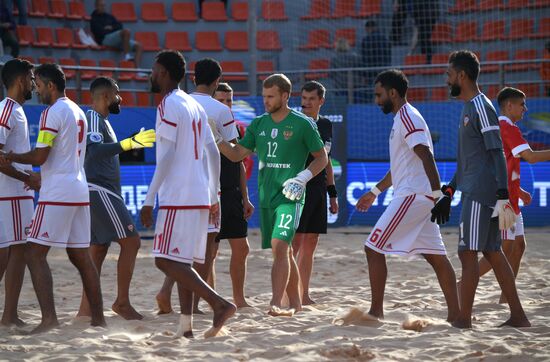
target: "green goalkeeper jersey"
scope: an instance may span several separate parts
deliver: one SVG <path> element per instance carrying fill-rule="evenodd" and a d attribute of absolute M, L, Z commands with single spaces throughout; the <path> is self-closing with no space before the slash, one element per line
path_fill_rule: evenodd
<path fill-rule="evenodd" d="M 280 122 L 274 122 L 270 114 L 266 113 L 254 119 L 251 124 L 247 127 L 245 135 L 238 143 L 244 147 L 257 153 L 259 164 L 259 174 L 258 181 L 260 208 L 275 208 L 281 204 L 297 202 L 304 204 L 305 200 L 305 195 L 300 200 L 294 201 L 289 200 L 282 194 L 283 184 L 287 179 L 294 177 L 305 168 L 305 163 L 310 153 L 319 151 L 324 147 L 315 122 L 300 112 L 291 110 L 287 117 Z"/>

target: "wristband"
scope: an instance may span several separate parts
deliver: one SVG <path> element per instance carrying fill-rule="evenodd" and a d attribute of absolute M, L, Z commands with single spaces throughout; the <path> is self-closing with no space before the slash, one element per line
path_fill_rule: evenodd
<path fill-rule="evenodd" d="M 443 197 L 443 192 L 440 190 L 433 190 L 432 192 L 432 196 L 434 199 L 438 199 L 442 197 Z"/>
<path fill-rule="evenodd" d="M 338 196 L 337 191 L 335 185 L 327 185 L 327 191 L 330 198 L 336 198 Z"/>
<path fill-rule="evenodd" d="M 369 192 L 373 193 L 376 196 L 380 195 L 381 191 L 381 190 L 376 187 L 378 186 L 375 186 L 371 188 Z"/>
<path fill-rule="evenodd" d="M 310 170 L 306 168 L 306 169 L 297 174 L 295 178 L 304 184 L 305 184 L 314 177 Z"/>

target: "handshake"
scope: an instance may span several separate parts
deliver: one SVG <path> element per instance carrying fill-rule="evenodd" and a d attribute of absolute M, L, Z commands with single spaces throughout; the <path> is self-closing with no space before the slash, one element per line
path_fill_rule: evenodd
<path fill-rule="evenodd" d="M 41 186 L 41 177 L 40 173 L 33 172 L 32 170 L 19 170 L 12 166 L 12 161 L 10 158 L 11 151 L 8 153 L 0 149 L 0 172 L 6 174 L 22 181 L 25 183 L 25 189 L 30 190 L 39 191 Z"/>

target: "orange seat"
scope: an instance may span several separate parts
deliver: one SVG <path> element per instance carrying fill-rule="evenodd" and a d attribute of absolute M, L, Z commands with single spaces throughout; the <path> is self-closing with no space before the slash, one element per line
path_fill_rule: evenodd
<path fill-rule="evenodd" d="M 111 6 L 111 13 L 118 21 L 123 22 L 136 22 L 137 20 L 136 9 L 135 11 L 134 3 L 130 2 L 114 2 Z"/>
<path fill-rule="evenodd" d="M 32 44 L 36 47 L 51 47 L 54 42 L 54 38 L 52 29 L 48 27 L 37 27 L 36 29 L 37 37 L 36 41 Z"/>
<path fill-rule="evenodd" d="M 214 31 L 200 31 L 195 33 L 195 47 L 200 51 L 222 51 L 222 48 L 218 32 Z"/>
<path fill-rule="evenodd" d="M 194 2 L 176 2 L 172 4 L 172 19 L 175 21 L 197 21 L 198 19 L 196 7 Z"/>
<path fill-rule="evenodd" d="M 526 18 L 524 19 L 512 19 L 512 21 L 507 39 L 514 40 L 520 39 L 527 38 L 533 33 L 534 24 L 534 20 Z"/>
<path fill-rule="evenodd" d="M 72 29 L 62 28 L 57 28 L 55 29 L 56 37 L 56 42 L 53 43 L 53 47 L 56 48 L 69 48 L 74 42 Z"/>
<path fill-rule="evenodd" d="M 415 55 L 407 55 L 404 60 L 404 65 L 407 66 L 411 66 L 426 65 L 427 63 L 427 58 L 425 54 L 419 54 Z M 421 74 L 426 69 L 418 68 L 405 68 L 404 72 L 406 75 L 410 75 Z"/>
<path fill-rule="evenodd" d="M 277 21 L 288 20 L 285 11 L 284 1 L 280 0 L 262 0 L 261 10 L 262 18 L 265 20 L 271 21 L 275 20 Z"/>
<path fill-rule="evenodd" d="M 340 28 L 342 29 L 337 29 L 335 32 L 335 41 L 342 38 L 347 40 L 349 45 L 354 48 L 356 41 L 356 29 L 354 28 Z"/>
<path fill-rule="evenodd" d="M 124 71 L 119 71 L 118 78 L 119 81 L 128 81 L 135 80 L 136 78 L 136 72 Z M 118 66 L 119 68 L 132 69 L 136 69 L 134 61 L 127 61 L 123 60 L 122 62 L 121 60 Z"/>
<path fill-rule="evenodd" d="M 60 58 L 59 60 L 59 64 L 61 65 L 66 78 L 70 79 L 74 78 L 76 74 L 76 70 L 74 69 L 67 69 L 66 66 L 77 66 L 75 59 L 71 58 Z"/>
<path fill-rule="evenodd" d="M 439 87 L 435 88 L 431 89 L 430 101 L 445 101 L 449 99 L 449 91 L 447 87 Z"/>
<path fill-rule="evenodd" d="M 509 60 L 509 56 L 508 51 L 502 51 L 498 50 L 500 51 L 492 51 L 487 53 L 485 59 L 486 62 L 505 61 Z M 495 64 L 496 65 L 483 65 L 481 69 L 485 73 L 491 72 L 495 72 L 499 71 L 500 66 Z"/>
<path fill-rule="evenodd" d="M 310 3 L 309 13 L 306 15 L 301 17 L 302 20 L 309 20 L 326 18 L 330 18 L 330 0 L 312 0 Z"/>
<path fill-rule="evenodd" d="M 452 28 L 450 24 L 446 23 L 437 23 L 434 27 L 431 35 L 431 39 L 432 43 L 438 44 L 443 43 L 447 43 L 451 42 L 452 30 Z"/>
<path fill-rule="evenodd" d="M 487 21 L 483 24 L 482 33 L 480 40 L 485 41 L 501 40 L 505 38 L 505 20 L 497 20 L 495 21 Z"/>
<path fill-rule="evenodd" d="M 474 11 L 476 8 L 476 0 L 456 0 L 455 4 L 450 10 L 451 13 L 458 13 Z"/>
<path fill-rule="evenodd" d="M 160 2 L 146 2 L 141 4 L 141 17 L 143 21 L 148 22 L 166 22 L 168 19 L 166 14 L 165 7 L 164 3 Z"/>
<path fill-rule="evenodd" d="M 256 66 L 256 70 L 258 73 L 262 72 L 266 72 L 263 74 L 259 74 L 258 77 L 261 80 L 263 80 L 269 76 L 269 75 L 274 73 L 274 65 L 272 61 L 268 60 L 264 60 L 260 61 L 257 61 Z"/>
<path fill-rule="evenodd" d="M 220 1 L 216 1 L 208 2 L 204 1 L 206 2 L 202 2 L 202 18 L 206 21 L 228 21 L 224 2 Z"/>
<path fill-rule="evenodd" d="M 335 4 L 331 18 L 339 18 L 350 17 L 354 15 L 355 15 L 355 0 L 336 0 Z"/>
<path fill-rule="evenodd" d="M 430 67 L 425 69 L 422 73 L 425 74 L 444 74 L 447 68 L 448 61 L 449 57 L 449 53 L 437 53 L 432 56 L 432 62 L 430 62 L 434 65 L 438 64 L 442 64 L 444 66 L 438 67 Z"/>
<path fill-rule="evenodd" d="M 534 0 L 534 2 L 530 4 L 529 3 L 529 7 L 537 8 L 550 7 L 550 0 Z"/>
<path fill-rule="evenodd" d="M 48 17 L 52 18 L 61 19 L 65 18 L 67 15 L 67 7 L 65 1 L 66 0 L 51 0 L 50 3 L 50 10 L 48 14 Z"/>
<path fill-rule="evenodd" d="M 500 90 L 500 86 L 498 85 L 490 85 L 485 87 L 483 88 L 485 88 L 484 92 L 487 97 L 492 100 L 494 100 L 497 98 L 497 94 L 498 94 Z"/>
<path fill-rule="evenodd" d="M 455 30 L 454 41 L 457 42 L 465 42 L 477 40 L 477 23 L 472 21 L 465 21 L 458 24 Z"/>
<path fill-rule="evenodd" d="M 89 20 L 89 16 L 86 14 L 86 10 L 84 6 L 84 2 L 76 0 L 77 1 L 70 1 L 68 4 L 68 12 L 67 17 L 68 19 L 77 20 L 84 19 Z"/>
<path fill-rule="evenodd" d="M 135 102 L 134 92 L 128 91 L 123 91 L 125 90 L 121 91 L 120 90 L 119 94 L 122 99 L 122 104 L 125 106 L 136 106 L 136 100 Z"/>
<path fill-rule="evenodd" d="M 47 56 L 42 56 L 38 58 L 38 63 L 41 64 L 49 64 L 56 63 L 56 62 L 55 58 Z"/>
<path fill-rule="evenodd" d="M 247 81 L 247 75 L 226 75 L 227 73 L 234 72 L 245 73 L 244 63 L 240 61 L 221 61 L 220 64 L 222 68 L 223 72 L 222 77 L 224 81 Z"/>
<path fill-rule="evenodd" d="M 135 35 L 135 40 L 141 44 L 144 51 L 158 51 L 161 49 L 160 46 L 157 32 L 136 32 Z"/>
<path fill-rule="evenodd" d="M 257 32 L 256 42 L 256 46 L 258 50 L 269 50 L 273 51 L 282 49 L 279 37 L 278 32 L 269 30 L 262 30 Z"/>
<path fill-rule="evenodd" d="M 307 43 L 301 46 L 300 45 L 300 49 L 305 50 L 310 50 L 314 49 L 327 48 L 327 49 L 332 47 L 330 41 L 330 35 L 329 30 L 323 29 L 313 29 L 308 32 L 308 36 Z"/>
<path fill-rule="evenodd" d="M 103 68 L 116 68 L 116 63 L 111 59 L 100 59 L 99 62 L 99 66 Z M 112 79 L 114 71 L 112 70 L 100 70 L 99 72 L 100 76 L 111 77 Z"/>
<path fill-rule="evenodd" d="M 91 93 L 89 90 L 81 90 L 80 95 L 80 104 L 86 105 L 90 105 L 92 104 L 92 100 Z"/>
<path fill-rule="evenodd" d="M 521 9 L 525 7 L 526 3 L 526 0 L 508 0 L 507 4 L 503 7 L 506 9 L 512 10 L 513 9 Z M 528 1 L 527 1 L 528 4 L 530 2 Z"/>
<path fill-rule="evenodd" d="M 540 84 L 536 83 L 525 83 L 521 84 L 518 84 L 514 86 L 522 91 L 523 91 L 528 98 L 533 98 L 540 97 L 541 93 L 540 90 Z"/>
<path fill-rule="evenodd" d="M 236 2 L 231 2 L 231 18 L 235 21 L 247 21 L 248 19 L 248 15 L 249 11 L 248 2 L 246 1 L 240 1 Z"/>
<path fill-rule="evenodd" d="M 188 33 L 183 31 L 179 32 L 165 32 L 165 49 L 171 49 L 181 51 L 192 51 L 192 48 L 190 44 L 189 37 Z"/>
<path fill-rule="evenodd" d="M 499 9 L 505 8 L 503 0 L 481 0 L 477 8 L 478 10 L 485 11 L 499 10 Z"/>
<path fill-rule="evenodd" d="M 538 25 L 538 31 L 534 34 L 531 35 L 530 38 L 535 38 L 537 39 L 542 38 L 546 38 L 550 37 L 550 18 L 548 17 L 546 18 L 540 19 Z"/>
<path fill-rule="evenodd" d="M 309 62 L 308 70 L 313 71 L 317 71 L 326 70 L 330 69 L 330 60 L 328 59 L 314 59 Z M 305 78 L 310 80 L 317 79 L 327 78 L 329 73 L 325 72 L 310 72 L 312 73 L 307 73 L 305 74 Z"/>
<path fill-rule="evenodd" d="M 29 16 L 34 17 L 45 17 L 49 12 L 49 10 L 47 0 L 32 0 L 31 5 L 31 7 L 28 13 Z"/>
<path fill-rule="evenodd" d="M 236 51 L 249 51 L 248 42 L 248 33 L 245 31 L 228 31 L 225 35 L 224 45 L 227 50 Z"/>
<path fill-rule="evenodd" d="M 16 31 L 20 46 L 28 46 L 34 43 L 35 39 L 34 40 L 34 35 L 32 27 L 27 25 L 18 25 Z"/>
<path fill-rule="evenodd" d="M 71 100 L 76 103 L 80 103 L 78 97 L 78 95 L 76 89 L 67 89 L 66 87 L 65 92 L 66 96 Z"/>
<path fill-rule="evenodd" d="M 407 100 L 415 102 L 422 102 L 427 100 L 427 89 L 425 88 L 409 88 L 407 91 Z"/>
<path fill-rule="evenodd" d="M 523 50 L 516 50 L 513 59 L 516 60 L 533 60 L 537 59 L 537 49 L 525 49 Z M 539 68 L 539 65 L 535 63 L 531 63 L 515 64 L 516 63 L 508 65 L 505 69 L 508 71 L 520 71 L 535 70 Z"/>
<path fill-rule="evenodd" d="M 151 105 L 150 93 L 146 92 L 136 92 L 135 94 L 137 102 L 136 102 L 138 107 L 150 107 Z"/>
<path fill-rule="evenodd" d="M 80 76 L 82 80 L 90 80 L 96 78 L 98 74 L 97 70 L 81 70 Z M 91 67 L 97 67 L 97 63 L 96 60 L 92 59 L 81 59 L 80 62 L 80 66 Z"/>
<path fill-rule="evenodd" d="M 356 14 L 353 15 L 353 17 L 365 18 L 367 17 L 376 16 L 381 14 L 381 0 L 361 0 L 359 10 Z"/>

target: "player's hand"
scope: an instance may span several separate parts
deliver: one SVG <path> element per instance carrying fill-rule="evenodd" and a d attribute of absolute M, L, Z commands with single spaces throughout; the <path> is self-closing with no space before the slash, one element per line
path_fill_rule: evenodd
<path fill-rule="evenodd" d="M 252 204 L 248 198 L 247 197 L 244 201 L 243 199 L 243 207 L 244 215 L 245 220 L 248 220 L 252 215 L 255 209 L 255 208 Z"/>
<path fill-rule="evenodd" d="M 209 224 L 213 224 L 216 228 L 219 227 L 220 221 L 220 206 L 219 202 L 210 206 L 209 219 Z"/>
<path fill-rule="evenodd" d="M 151 206 L 147 206 L 143 205 L 140 211 L 140 218 L 141 222 L 144 227 L 149 228 L 153 225 L 153 207 Z"/>
<path fill-rule="evenodd" d="M 331 213 L 332 214 L 337 214 L 339 209 L 338 200 L 338 198 L 336 197 L 332 198 L 329 198 L 329 201 L 330 205 L 329 210 Z"/>
<path fill-rule="evenodd" d="M 367 212 L 368 210 L 372 205 L 376 199 L 377 197 L 375 194 L 370 191 L 361 196 L 357 203 L 355 207 L 358 211 L 363 212 Z"/>
<path fill-rule="evenodd" d="M 34 172 L 30 170 L 26 170 L 25 173 L 29 174 L 29 178 L 25 183 L 25 189 L 28 190 L 39 191 L 41 186 L 41 174 L 39 173 Z"/>
<path fill-rule="evenodd" d="M 143 127 L 138 133 L 130 138 L 125 139 L 120 142 L 121 147 L 124 151 L 128 151 L 134 149 L 149 148 L 153 147 L 154 143 L 156 139 L 156 135 L 155 130 L 151 129 L 145 131 Z"/>
<path fill-rule="evenodd" d="M 210 118 L 208 118 L 208 123 L 209 125 L 215 140 L 215 143 L 218 144 L 223 141 L 223 138 L 220 132 L 218 131 L 216 123 L 214 119 Z"/>
<path fill-rule="evenodd" d="M 0 167 L 5 167 L 11 165 L 11 162 L 8 157 L 9 154 L 2 150 L 0 150 Z"/>
<path fill-rule="evenodd" d="M 442 197 L 437 200 L 434 206 L 431 210 L 431 221 L 436 223 L 442 225 L 448 222 L 450 217 L 451 207 L 452 198 L 448 194 L 444 194 Z"/>
<path fill-rule="evenodd" d="M 522 203 L 526 206 L 530 205 L 532 201 L 532 197 L 530 193 L 522 189 L 520 189 L 520 199 L 524 202 Z"/>
<path fill-rule="evenodd" d="M 499 220 L 499 230 L 507 230 L 514 226 L 516 221 L 516 215 L 508 199 L 501 199 L 496 202 L 493 213 L 491 217 L 493 218 L 498 216 Z"/>
<path fill-rule="evenodd" d="M 292 178 L 287 180 L 283 183 L 283 188 L 282 192 L 286 198 L 292 201 L 296 200 L 300 200 L 302 198 L 306 188 L 306 183 L 296 178 Z"/>

